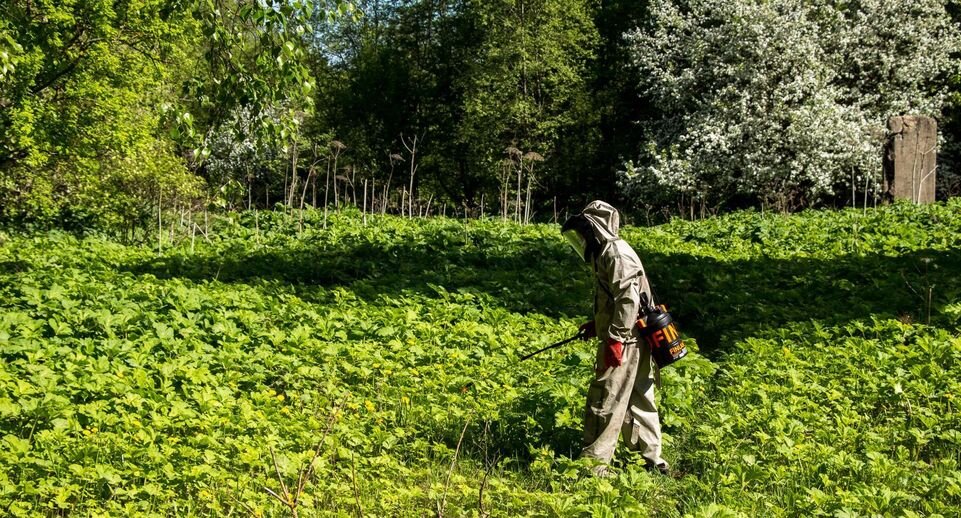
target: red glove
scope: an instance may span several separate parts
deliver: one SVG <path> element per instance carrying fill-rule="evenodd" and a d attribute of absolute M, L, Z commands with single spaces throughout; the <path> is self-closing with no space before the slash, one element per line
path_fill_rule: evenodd
<path fill-rule="evenodd" d="M 623 344 L 619 341 L 612 338 L 607 338 L 607 346 L 604 352 L 605 362 L 605 366 L 608 368 L 614 368 L 622 365 Z"/>
<path fill-rule="evenodd" d="M 581 339 L 586 341 L 593 338 L 597 336 L 596 331 L 595 323 L 593 320 L 588 322 L 581 325 L 579 329 L 579 334 Z"/>

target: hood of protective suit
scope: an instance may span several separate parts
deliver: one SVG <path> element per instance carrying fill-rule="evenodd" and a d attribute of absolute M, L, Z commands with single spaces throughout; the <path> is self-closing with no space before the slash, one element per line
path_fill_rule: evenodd
<path fill-rule="evenodd" d="M 618 233 L 620 224 L 618 211 L 612 206 L 605 202 L 597 200 L 588 204 L 581 214 L 587 219 L 591 226 L 598 241 L 602 244 L 619 239 Z"/>

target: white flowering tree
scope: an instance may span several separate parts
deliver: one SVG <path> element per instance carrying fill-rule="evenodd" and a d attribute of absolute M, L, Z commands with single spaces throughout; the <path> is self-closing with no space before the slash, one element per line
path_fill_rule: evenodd
<path fill-rule="evenodd" d="M 284 169 L 290 154 L 288 149 L 262 135 L 264 127 L 278 127 L 282 116 L 281 109 L 268 109 L 261 113 L 254 113 L 248 108 L 240 108 L 233 111 L 227 123 L 220 126 L 210 132 L 205 140 L 205 147 L 200 151 L 208 183 L 218 191 L 217 202 L 232 207 L 251 206 L 254 201 L 252 192 L 255 185 L 259 185 L 261 190 L 269 190 L 272 183 L 277 183 L 287 173 Z M 273 194 L 266 192 L 266 198 L 256 198 L 258 202 L 271 198 L 281 202 L 286 196 L 286 178 L 283 184 L 276 185 Z M 268 121 L 274 121 L 274 126 L 268 126 Z"/>
<path fill-rule="evenodd" d="M 664 115 L 650 127 L 645 153 L 621 175 L 621 184 L 627 193 L 647 202 L 684 201 L 682 210 L 711 208 L 738 201 L 791 210 L 810 205 L 847 187 L 880 180 L 882 146 L 887 117 L 901 113 L 939 114 L 947 91 L 939 86 L 958 65 L 951 56 L 959 40 L 942 0 L 919 0 L 910 4 L 885 0 L 836 1 L 818 0 L 653 0 L 650 24 L 625 35 L 645 91 Z"/>

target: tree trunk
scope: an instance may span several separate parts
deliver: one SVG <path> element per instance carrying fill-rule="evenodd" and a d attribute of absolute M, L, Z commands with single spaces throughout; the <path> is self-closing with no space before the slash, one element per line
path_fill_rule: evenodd
<path fill-rule="evenodd" d="M 528 175 L 527 184 L 527 189 L 525 207 L 525 224 L 530 224 L 530 215 L 531 195 L 533 174 L 531 170 Z"/>
<path fill-rule="evenodd" d="M 284 198 L 284 202 L 286 202 L 286 199 L 288 191 L 288 171 L 286 166 L 285 164 L 284 177 L 284 187 L 282 193 L 282 197 Z M 284 209 L 286 214 L 286 206 Z"/>
<path fill-rule="evenodd" d="M 299 228 L 301 232 L 303 229 L 303 215 L 306 197 L 309 185 L 306 180 L 303 187 L 303 190 L 300 201 L 299 212 Z"/>
<path fill-rule="evenodd" d="M 517 170 L 517 190 L 515 212 L 515 220 L 519 223 L 521 222 L 521 218 L 520 213 L 522 198 L 522 169 L 519 167 Z"/>
<path fill-rule="evenodd" d="M 324 201 L 324 211 L 323 228 L 326 229 L 327 227 L 328 209 L 329 197 L 330 177 L 331 165 L 330 161 L 330 157 L 328 155 L 327 166 L 327 170 L 325 182 Z"/>
<path fill-rule="evenodd" d="M 291 181 L 290 190 L 288 198 L 288 205 L 292 208 L 294 207 L 294 203 L 296 199 L 298 178 L 297 170 L 298 150 L 297 145 L 295 140 L 292 147 L 291 162 Z"/>
<path fill-rule="evenodd" d="M 158 195 L 158 255 L 162 253 L 163 222 L 162 221 L 162 188 Z"/>
<path fill-rule="evenodd" d="M 411 139 L 410 144 L 404 139 L 403 135 L 401 135 L 402 144 L 403 144 L 410 154 L 410 185 L 408 194 L 409 198 L 408 216 L 412 218 L 414 213 L 414 209 L 413 205 L 414 201 L 414 192 L 415 176 L 417 168 L 416 159 L 418 136 L 416 135 Z"/>
<path fill-rule="evenodd" d="M 355 207 L 357 206 L 356 185 L 356 167 L 351 167 L 351 178 L 350 182 L 351 186 L 353 203 Z"/>
<path fill-rule="evenodd" d="M 333 173 L 334 175 L 333 182 L 335 198 L 335 208 L 339 208 L 339 191 L 337 185 L 337 166 L 340 150 L 338 149 L 334 156 Z"/>
<path fill-rule="evenodd" d="M 382 211 L 382 215 L 387 213 L 386 211 L 389 199 L 390 187 L 394 170 L 393 161 L 391 164 L 391 170 L 386 184 L 383 190 Z"/>

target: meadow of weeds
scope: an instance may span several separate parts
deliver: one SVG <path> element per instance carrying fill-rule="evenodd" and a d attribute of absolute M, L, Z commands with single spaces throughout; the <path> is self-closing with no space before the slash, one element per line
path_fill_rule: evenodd
<path fill-rule="evenodd" d="M 623 233 L 644 261 L 660 300 L 673 308 L 694 354 L 664 371 L 659 400 L 673 478 L 651 476 L 626 452 L 619 453 L 614 478 L 594 479 L 575 458 L 579 448 L 580 418 L 593 361 L 593 344 L 576 343 L 521 363 L 522 354 L 573 334 L 590 310 L 590 272 L 563 243 L 556 225 L 521 226 L 496 220 L 405 219 L 340 212 L 322 229 L 322 214 L 308 213 L 302 230 L 297 218 L 270 211 L 220 217 L 205 238 L 186 238 L 166 249 L 56 232 L 0 234 L 0 511 L 13 516 L 225 515 L 504 516 L 769 516 L 958 515 L 961 511 L 961 333 L 961 201 L 923 207 L 900 205 L 870 211 L 814 211 L 788 216 L 743 212 L 697 222 L 679 221 L 653 228 L 629 227 Z"/>

